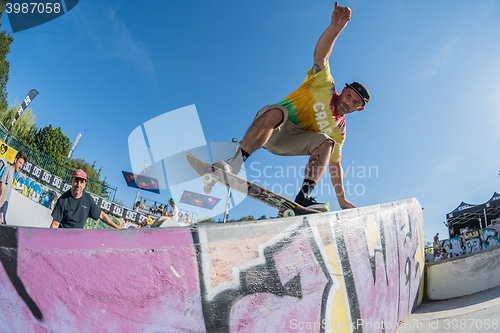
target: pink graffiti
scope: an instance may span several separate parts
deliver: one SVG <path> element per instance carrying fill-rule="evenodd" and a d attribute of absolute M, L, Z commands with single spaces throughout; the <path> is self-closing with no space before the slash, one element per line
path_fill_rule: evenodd
<path fill-rule="evenodd" d="M 167 328 L 175 328 L 180 331 L 205 332 L 198 285 L 197 264 L 190 230 L 126 230 L 117 232 L 108 230 L 50 230 L 22 228 L 19 235 L 18 274 L 33 300 L 43 312 L 43 321 L 36 325 L 39 331 L 71 332 L 76 328 L 82 332 L 128 332 L 133 325 L 135 331 L 163 331 Z M 32 321 L 30 313 L 12 292 L 9 300 L 16 304 L 25 319 L 12 320 L 12 331 L 23 331 L 24 322 Z M 3 279 L 3 289 L 8 289 L 9 282 Z"/>

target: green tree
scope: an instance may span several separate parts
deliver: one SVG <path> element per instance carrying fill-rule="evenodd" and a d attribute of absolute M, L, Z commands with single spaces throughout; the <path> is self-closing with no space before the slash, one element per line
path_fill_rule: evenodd
<path fill-rule="evenodd" d="M 33 137 L 32 146 L 38 150 L 52 157 L 58 161 L 64 163 L 70 148 L 71 142 L 69 138 L 63 134 L 60 127 L 54 129 L 51 124 L 41 129 L 36 129 Z"/>
<path fill-rule="evenodd" d="M 433 253 L 433 244 L 430 242 L 425 242 L 424 248 L 426 253 L 432 255 Z"/>
<path fill-rule="evenodd" d="M 238 221 L 253 221 L 255 220 L 254 216 L 250 215 L 249 216 L 243 217 L 239 219 L 235 220 Z"/>
<path fill-rule="evenodd" d="M 32 108 L 27 108 L 21 116 L 16 122 L 10 132 L 12 134 L 17 138 L 23 141 L 28 144 L 32 143 L 36 127 L 35 116 L 32 112 Z M 17 112 L 18 108 L 21 107 L 19 103 L 14 104 L 16 105 L 4 109 L 0 109 L 0 122 L 8 129 L 12 120 Z"/>
<path fill-rule="evenodd" d="M 2 30 L 2 26 L 0 23 L 0 110 L 4 110 L 8 108 L 6 87 L 9 76 L 9 70 L 10 66 L 8 61 L 6 59 L 7 54 L 10 52 L 10 45 L 13 41 L 13 37 L 9 34 L 6 33 L 6 31 Z M 0 1 L 0 19 L 1 19 L 5 9 L 5 1 Z"/>
<path fill-rule="evenodd" d="M 100 173 L 102 169 L 102 167 L 98 170 L 95 169 L 95 162 L 91 165 L 83 159 L 78 158 L 76 159 L 71 158 L 68 162 L 71 168 L 74 169 L 81 169 L 86 172 L 88 179 L 99 181 L 101 176 Z"/>

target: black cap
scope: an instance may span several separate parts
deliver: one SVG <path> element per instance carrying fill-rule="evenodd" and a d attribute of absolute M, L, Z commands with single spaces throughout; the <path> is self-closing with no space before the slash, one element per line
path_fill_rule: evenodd
<path fill-rule="evenodd" d="M 346 86 L 352 89 L 361 97 L 364 102 L 364 105 L 366 105 L 369 101 L 371 97 L 371 96 L 367 88 L 362 84 L 358 82 L 354 82 L 351 84 L 347 84 L 346 82 Z"/>

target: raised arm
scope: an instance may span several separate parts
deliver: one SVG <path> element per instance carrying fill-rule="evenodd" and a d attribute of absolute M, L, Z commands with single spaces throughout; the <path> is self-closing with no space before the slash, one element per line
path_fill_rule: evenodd
<path fill-rule="evenodd" d="M 339 6 L 337 2 L 335 2 L 335 7 L 332 16 L 331 23 L 321 36 L 316 46 L 314 53 L 314 63 L 313 72 L 315 74 L 325 68 L 327 64 L 335 42 L 341 32 L 350 20 L 351 14 L 351 8 Z"/>

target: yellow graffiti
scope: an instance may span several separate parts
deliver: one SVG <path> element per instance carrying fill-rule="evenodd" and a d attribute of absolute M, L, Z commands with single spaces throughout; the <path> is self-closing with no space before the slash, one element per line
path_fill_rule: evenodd
<path fill-rule="evenodd" d="M 415 223 L 417 231 L 417 247 L 415 255 L 415 262 L 419 262 L 421 269 L 420 274 L 421 274 L 420 278 L 419 293 L 417 302 L 417 306 L 420 305 L 423 299 L 424 291 L 424 276 L 425 266 L 423 242 L 424 242 L 423 231 L 423 225 L 419 223 Z M 419 204 L 414 209 L 414 215 L 418 221 L 422 221 L 423 219 L 422 215 L 422 211 Z"/>
<path fill-rule="evenodd" d="M 478 238 L 479 236 L 479 231 L 475 230 L 476 231 L 471 231 L 467 232 L 464 236 L 464 239 L 467 240 L 474 238 Z"/>
<path fill-rule="evenodd" d="M 334 273 L 332 277 L 334 284 L 339 286 L 334 296 L 332 306 L 332 310 L 330 322 L 330 330 L 327 332 L 344 333 L 350 332 L 350 320 L 349 311 L 350 307 L 347 301 L 345 287 L 343 281 L 343 274 L 341 270 L 339 259 L 337 256 L 337 250 L 334 244 L 332 243 L 325 246 L 328 257 Z M 337 323 L 341 325 L 334 325 Z"/>
<path fill-rule="evenodd" d="M 370 256 L 373 257 L 375 256 L 375 250 L 382 252 L 381 238 L 380 233 L 380 227 L 378 223 L 373 216 L 368 216 L 365 229 L 365 235 L 367 242 L 368 247 Z"/>

